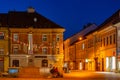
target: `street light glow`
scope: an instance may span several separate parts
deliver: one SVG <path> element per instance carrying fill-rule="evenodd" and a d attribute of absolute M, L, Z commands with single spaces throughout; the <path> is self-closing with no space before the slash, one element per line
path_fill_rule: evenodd
<path fill-rule="evenodd" d="M 82 40 L 82 37 L 80 37 L 79 40 Z"/>

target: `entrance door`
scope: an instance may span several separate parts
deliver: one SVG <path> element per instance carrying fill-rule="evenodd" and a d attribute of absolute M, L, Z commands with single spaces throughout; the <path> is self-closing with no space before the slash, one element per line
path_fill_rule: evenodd
<path fill-rule="evenodd" d="M 42 60 L 42 67 L 48 67 L 48 60 L 44 60 L 46 59 Z"/>
<path fill-rule="evenodd" d="M 95 70 L 98 71 L 98 58 L 99 57 L 95 58 Z"/>
<path fill-rule="evenodd" d="M 19 60 L 13 60 L 12 65 L 14 67 L 19 67 Z"/>

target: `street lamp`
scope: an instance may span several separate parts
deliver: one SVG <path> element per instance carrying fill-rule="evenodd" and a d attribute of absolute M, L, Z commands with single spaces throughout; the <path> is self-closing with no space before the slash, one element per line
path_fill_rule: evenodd
<path fill-rule="evenodd" d="M 82 37 L 79 37 L 79 40 L 82 40 Z"/>

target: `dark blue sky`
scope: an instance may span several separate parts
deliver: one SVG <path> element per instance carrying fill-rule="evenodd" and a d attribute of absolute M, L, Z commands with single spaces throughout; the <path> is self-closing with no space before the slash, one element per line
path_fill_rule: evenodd
<path fill-rule="evenodd" d="M 90 22 L 95 23 L 98 25 L 99 25 L 103 22 L 114 13 L 119 9 L 120 9 L 120 0 L 0 0 L 0 13 L 4 13 L 10 11 L 10 10 L 23 11 L 27 10 L 28 7 L 31 6 L 35 8 L 37 12 L 41 14 L 49 19 L 65 28 L 66 30 L 64 34 L 64 39 L 65 39 L 78 32 L 84 27 L 82 26 Z"/>

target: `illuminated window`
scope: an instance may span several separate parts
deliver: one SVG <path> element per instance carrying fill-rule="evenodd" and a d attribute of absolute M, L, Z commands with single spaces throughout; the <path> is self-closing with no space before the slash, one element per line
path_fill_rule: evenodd
<path fill-rule="evenodd" d="M 44 34 L 42 36 L 42 41 L 47 41 L 47 36 L 48 35 Z"/>
<path fill-rule="evenodd" d="M 14 41 L 18 41 L 18 34 L 16 33 L 14 34 L 13 35 L 13 39 Z"/>
<path fill-rule="evenodd" d="M 0 40 L 3 40 L 4 38 L 4 33 L 2 32 L 0 32 Z"/>
<path fill-rule="evenodd" d="M 110 68 L 109 67 L 109 59 L 110 58 L 106 57 L 106 69 Z"/>
<path fill-rule="evenodd" d="M 29 54 L 33 54 L 33 36 L 32 38 L 33 35 L 32 34 L 28 34 L 28 52 Z"/>
<path fill-rule="evenodd" d="M 82 62 L 80 62 L 79 65 L 79 69 L 82 70 Z"/>
<path fill-rule="evenodd" d="M 116 67 L 116 61 L 115 57 L 112 57 L 112 69 L 115 69 Z"/>
<path fill-rule="evenodd" d="M 82 45 L 82 49 L 84 50 L 85 46 L 84 42 Z"/>

